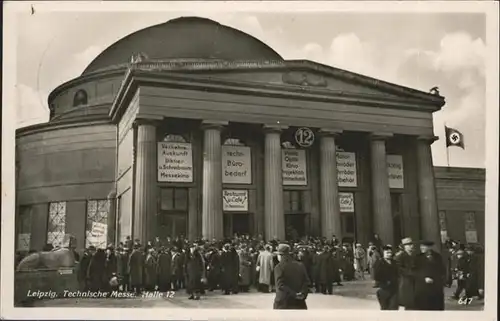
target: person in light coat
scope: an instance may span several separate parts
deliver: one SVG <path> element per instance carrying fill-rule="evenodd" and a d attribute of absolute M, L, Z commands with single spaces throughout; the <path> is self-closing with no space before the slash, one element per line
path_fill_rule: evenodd
<path fill-rule="evenodd" d="M 271 284 L 271 277 L 273 269 L 274 269 L 273 254 L 271 253 L 272 249 L 270 245 L 266 245 L 265 250 L 260 253 L 258 257 L 257 262 L 256 268 L 259 273 L 259 288 L 262 292 L 269 293 L 269 288 Z"/>

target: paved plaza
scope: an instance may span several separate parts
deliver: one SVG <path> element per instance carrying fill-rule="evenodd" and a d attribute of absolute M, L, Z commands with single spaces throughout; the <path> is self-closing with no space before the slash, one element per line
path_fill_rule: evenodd
<path fill-rule="evenodd" d="M 129 299 L 125 298 L 103 299 L 59 299 L 38 301 L 35 306 L 42 307 L 124 307 L 128 308 L 135 307 L 141 308 L 150 307 L 173 308 L 184 308 L 191 309 L 195 308 L 234 309 L 272 309 L 274 293 L 265 294 L 256 292 L 242 293 L 235 295 L 222 295 L 220 291 L 208 292 L 198 301 L 189 300 L 185 291 L 177 291 L 171 298 L 164 297 L 140 298 Z M 346 282 L 344 287 L 335 286 L 333 295 L 326 295 L 314 293 L 310 294 L 307 300 L 308 308 L 312 310 L 323 309 L 345 309 L 368 310 L 378 310 L 379 306 L 375 295 L 376 289 L 372 288 L 373 283 L 369 281 L 356 281 L 354 282 Z M 484 305 L 483 301 L 473 300 L 469 306 L 459 305 L 457 301 L 449 299 L 453 290 L 446 288 L 446 310 L 482 310 Z"/>

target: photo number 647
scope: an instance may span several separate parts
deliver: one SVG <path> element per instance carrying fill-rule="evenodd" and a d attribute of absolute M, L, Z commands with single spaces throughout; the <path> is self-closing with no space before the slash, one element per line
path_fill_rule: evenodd
<path fill-rule="evenodd" d="M 459 298 L 458 300 L 458 304 L 461 305 L 468 305 L 472 303 L 473 298 L 469 298 L 463 297 L 464 298 Z"/>

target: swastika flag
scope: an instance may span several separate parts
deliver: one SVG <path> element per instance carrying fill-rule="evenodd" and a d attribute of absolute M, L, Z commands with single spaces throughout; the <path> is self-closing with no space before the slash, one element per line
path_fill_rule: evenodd
<path fill-rule="evenodd" d="M 445 126 L 446 143 L 446 147 L 453 146 L 462 147 L 460 148 L 465 149 L 463 135 L 461 132 L 456 129 Z"/>

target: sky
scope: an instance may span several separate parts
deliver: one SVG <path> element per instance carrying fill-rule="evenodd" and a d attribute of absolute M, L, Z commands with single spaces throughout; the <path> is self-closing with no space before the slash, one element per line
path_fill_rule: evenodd
<path fill-rule="evenodd" d="M 441 111 L 434 113 L 434 132 L 441 138 L 432 145 L 433 158 L 435 166 L 447 166 L 447 159 L 444 134 L 444 125 L 458 129 L 464 135 L 465 149 L 449 148 L 449 165 L 460 167 L 485 167 L 485 62 L 487 54 L 485 16 L 480 13 L 420 13 L 302 12 L 198 12 L 194 11 L 174 12 L 36 12 L 32 14 L 27 10 L 18 14 L 17 63 L 17 128 L 48 121 L 47 97 L 52 90 L 62 83 L 79 76 L 85 68 L 99 53 L 118 40 L 135 31 L 182 16 L 202 16 L 243 31 L 261 40 L 275 50 L 285 59 L 307 59 L 428 92 L 431 87 L 438 86 L 441 94 L 446 98 L 446 104 Z"/>

